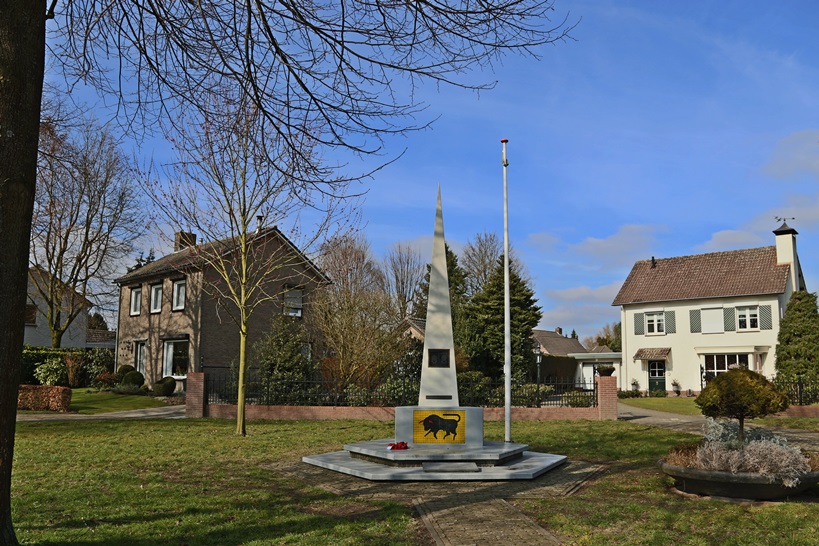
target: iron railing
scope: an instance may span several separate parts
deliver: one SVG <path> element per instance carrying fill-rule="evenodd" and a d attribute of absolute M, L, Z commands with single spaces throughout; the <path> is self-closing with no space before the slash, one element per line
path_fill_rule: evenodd
<path fill-rule="evenodd" d="M 786 394 L 790 405 L 809 405 L 819 403 L 819 379 L 815 378 L 808 378 L 801 376 L 797 376 L 796 381 L 791 378 L 776 377 L 772 380 L 776 387 Z"/>
<path fill-rule="evenodd" d="M 245 403 L 251 405 L 306 405 L 329 406 L 400 406 L 417 405 L 419 400 L 419 381 L 407 379 L 390 379 L 377 383 L 340 386 L 324 381 L 247 381 L 245 392 Z M 546 383 L 512 384 L 512 405 L 516 407 L 597 407 L 597 391 L 595 382 L 584 383 L 571 379 L 558 379 Z M 504 381 L 486 378 L 478 380 L 459 380 L 459 401 L 461 406 L 503 407 L 505 403 Z M 236 404 L 238 390 L 236 381 L 224 377 L 206 376 L 206 389 L 208 404 Z"/>

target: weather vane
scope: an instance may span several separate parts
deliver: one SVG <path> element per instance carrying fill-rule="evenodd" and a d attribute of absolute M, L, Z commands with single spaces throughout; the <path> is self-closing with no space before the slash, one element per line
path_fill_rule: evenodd
<path fill-rule="evenodd" d="M 791 220 L 795 220 L 795 217 L 783 217 L 775 216 L 775 220 L 779 222 L 784 222 L 790 219 Z"/>

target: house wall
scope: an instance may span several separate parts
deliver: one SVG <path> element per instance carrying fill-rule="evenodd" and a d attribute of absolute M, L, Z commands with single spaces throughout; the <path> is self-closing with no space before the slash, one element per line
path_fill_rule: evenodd
<path fill-rule="evenodd" d="M 29 280 L 28 295 L 27 303 L 33 303 L 37 308 L 36 325 L 26 325 L 24 333 L 24 343 L 34 346 L 52 347 L 51 334 L 47 319 L 44 313 L 48 313 L 45 301 L 38 293 L 31 280 Z M 67 348 L 82 348 L 86 346 L 87 312 L 81 312 L 68 327 L 61 340 L 61 346 Z"/>
<path fill-rule="evenodd" d="M 238 326 L 226 308 L 218 303 L 216 297 L 204 291 L 201 315 L 201 351 L 196 370 L 201 370 L 222 376 L 230 373 L 231 366 L 238 366 L 239 348 L 240 342 Z M 307 275 L 305 266 L 295 265 L 285 267 L 272 273 L 270 282 L 265 286 L 266 293 L 273 296 L 261 302 L 254 308 L 248 328 L 247 351 L 249 362 L 252 362 L 255 344 L 269 331 L 273 318 L 283 312 L 283 294 L 290 287 L 298 287 L 303 289 L 303 313 L 302 320 L 308 320 L 310 296 L 318 284 Z M 220 283 L 215 272 L 211 270 L 206 274 L 208 283 Z M 235 308 L 232 304 L 228 304 L 231 311 Z"/>
<path fill-rule="evenodd" d="M 691 390 L 697 393 L 701 388 L 701 369 L 706 353 L 739 353 L 757 350 L 761 359 L 759 371 L 769 377 L 775 374 L 775 351 L 780 321 L 792 288 L 781 295 L 694 300 L 634 305 L 626 305 L 621 308 L 623 371 L 622 384 L 629 385 L 635 377 L 639 382 L 641 390 L 647 390 L 649 381 L 647 361 L 633 359 L 640 348 L 670 348 L 671 352 L 666 363 L 666 390 L 672 390 L 672 380 L 678 380 L 683 391 Z M 751 331 L 726 331 L 722 333 L 702 333 L 692 332 L 691 311 L 715 306 L 730 307 L 755 306 L 771 306 L 771 328 Z M 662 334 L 638 334 L 635 330 L 635 314 L 657 311 L 672 312 L 675 318 L 675 332 Z M 749 366 L 754 367 L 753 356 Z"/>
<path fill-rule="evenodd" d="M 174 271 L 120 286 L 118 324 L 117 367 L 125 365 L 135 365 L 135 352 L 136 342 L 144 341 L 146 345 L 145 370 L 146 381 L 149 385 L 163 377 L 163 362 L 164 340 L 169 339 L 180 339 L 187 336 L 190 342 L 191 367 L 198 359 L 198 353 L 201 293 L 202 289 L 202 276 L 200 271 L 190 271 L 186 274 Z M 186 294 L 185 309 L 176 311 L 172 310 L 173 282 L 182 278 L 186 279 Z M 162 284 L 162 304 L 160 313 L 151 313 L 150 308 L 151 287 L 157 284 Z M 137 287 L 142 287 L 142 301 L 140 314 L 132 316 L 130 312 L 131 290 Z"/>

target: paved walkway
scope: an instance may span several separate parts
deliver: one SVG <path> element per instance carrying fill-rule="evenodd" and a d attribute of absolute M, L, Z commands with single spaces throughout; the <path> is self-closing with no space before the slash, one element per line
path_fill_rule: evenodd
<path fill-rule="evenodd" d="M 700 415 L 694 416 L 688 416 L 633 407 L 620 403 L 618 407 L 619 419 L 627 421 L 701 435 L 703 434 L 703 426 L 706 418 Z M 798 446 L 808 451 L 819 451 L 819 432 L 805 431 L 800 430 L 764 427 L 787 439 L 790 445 Z M 746 426 L 753 427 L 757 425 L 750 424 Z"/>
<path fill-rule="evenodd" d="M 185 417 L 185 405 L 175 405 L 152 408 L 95 414 L 91 415 L 73 413 L 17 413 L 17 422 L 69 421 L 82 420 L 112 420 L 142 418 L 157 418 L 180 419 Z"/>

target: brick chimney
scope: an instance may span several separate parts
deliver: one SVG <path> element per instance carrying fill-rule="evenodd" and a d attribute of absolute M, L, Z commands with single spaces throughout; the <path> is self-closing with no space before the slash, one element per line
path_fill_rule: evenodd
<path fill-rule="evenodd" d="M 179 251 L 185 248 L 196 245 L 196 241 L 197 237 L 195 233 L 183 232 L 175 232 L 174 248 L 174 252 Z"/>
<path fill-rule="evenodd" d="M 555 331 L 558 335 L 562 335 L 562 329 L 561 327 L 557 327 L 556 326 Z"/>

